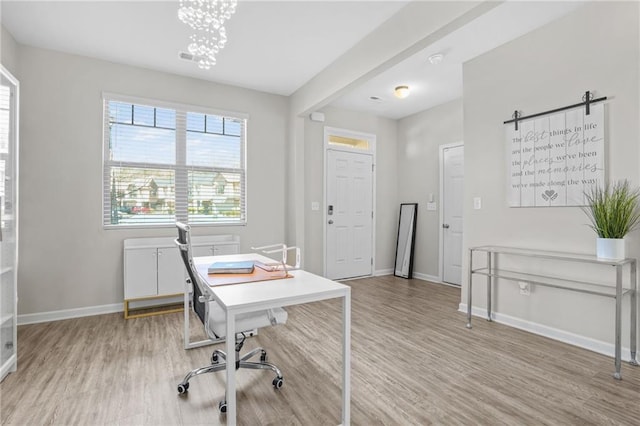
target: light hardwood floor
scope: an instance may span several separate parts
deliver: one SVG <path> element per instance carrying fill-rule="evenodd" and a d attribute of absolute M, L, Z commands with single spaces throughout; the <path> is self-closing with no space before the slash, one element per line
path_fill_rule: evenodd
<path fill-rule="evenodd" d="M 347 282 L 352 288 L 352 425 L 444 425 L 640 424 L 640 368 L 623 365 L 623 381 L 612 380 L 613 359 L 495 323 L 475 319 L 473 331 L 465 329 L 465 316 L 457 311 L 460 290 L 417 280 L 382 277 Z M 160 425 L 224 424 L 224 417 L 218 414 L 217 404 L 224 394 L 224 374 L 210 374 L 193 378 L 187 397 L 177 396 L 176 386 L 189 369 L 207 364 L 212 346 L 188 351 L 182 349 L 182 313 L 124 321 L 120 313 L 18 327 L 18 372 L 9 375 L 0 386 L 2 425 L 74 424 L 83 425 L 121 424 Z M 338 425 L 340 417 L 340 300 L 290 307 L 288 324 L 261 330 L 259 336 L 249 339 L 245 347 L 265 346 L 272 361 L 282 368 L 286 384 L 278 392 L 271 387 L 272 373 L 242 370 L 238 374 L 238 423 L 245 425 Z"/>

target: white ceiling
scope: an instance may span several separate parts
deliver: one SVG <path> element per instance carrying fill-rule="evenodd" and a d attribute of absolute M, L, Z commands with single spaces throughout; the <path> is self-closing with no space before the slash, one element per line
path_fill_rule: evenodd
<path fill-rule="evenodd" d="M 196 63 L 178 59 L 179 51 L 186 51 L 190 28 L 177 19 L 178 1 L 13 1 L 1 0 L 0 5 L 1 23 L 14 37 L 18 43 L 193 77 L 284 95 L 291 94 L 404 6 L 408 1 L 330 1 L 239 1 L 237 11 L 226 24 L 228 43 L 218 56 L 218 63 L 209 70 L 200 70 Z"/>
<path fill-rule="evenodd" d="M 460 29 L 449 34 L 422 51 L 373 78 L 332 103 L 331 106 L 358 111 L 363 111 L 394 119 L 399 119 L 455 99 L 462 97 L 462 67 L 463 63 L 533 30 L 574 10 L 583 4 L 579 2 L 527 2 L 511 1 L 500 5 Z M 397 85 L 408 85 L 410 89 L 410 96 L 404 99 L 397 99 L 392 92 Z M 440 64 L 434 65 L 429 62 L 428 57 L 440 52 L 445 56 Z M 371 95 L 380 98 L 378 101 L 370 100 Z"/>
<path fill-rule="evenodd" d="M 195 63 L 179 59 L 178 54 L 186 49 L 190 29 L 176 18 L 178 1 L 38 1 L 14 1 L 0 0 L 0 17 L 2 24 L 19 43 L 233 85 L 283 95 L 290 95 L 409 2 L 401 1 L 239 1 L 237 12 L 226 25 L 229 41 L 218 57 L 218 63 L 209 70 L 200 70 Z M 332 106 L 371 113 L 396 119 L 404 117 L 462 96 L 462 63 L 475 57 L 559 17 L 580 6 L 582 2 L 529 2 L 511 1 L 500 5 L 462 28 L 446 36 L 423 51 L 387 70 L 333 102 Z M 402 101 L 393 97 L 393 87 L 407 83 L 411 88 L 411 95 Z M 444 59 L 440 65 L 431 65 L 426 58 L 433 53 L 444 53 Z M 378 96 L 380 101 L 371 101 L 370 96 Z"/>

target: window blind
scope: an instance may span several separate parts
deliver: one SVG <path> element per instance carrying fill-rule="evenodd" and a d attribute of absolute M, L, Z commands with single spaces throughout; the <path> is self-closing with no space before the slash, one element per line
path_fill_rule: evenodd
<path fill-rule="evenodd" d="M 104 99 L 103 224 L 107 227 L 169 225 L 178 220 L 193 224 L 246 224 L 246 117 L 209 112 L 197 107 L 181 105 L 174 107 L 165 103 L 150 101 L 138 101 L 106 95 Z"/>

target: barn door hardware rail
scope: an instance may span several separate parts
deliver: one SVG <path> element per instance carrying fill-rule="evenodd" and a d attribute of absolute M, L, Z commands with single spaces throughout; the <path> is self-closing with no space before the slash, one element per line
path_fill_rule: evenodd
<path fill-rule="evenodd" d="M 582 106 L 586 106 L 585 107 L 586 116 L 590 114 L 590 105 L 594 103 L 603 101 L 607 99 L 607 97 L 602 97 L 595 99 L 593 93 L 587 90 L 582 97 L 582 102 L 575 104 L 554 109 L 526 116 L 522 116 L 520 112 L 516 110 L 514 112 L 511 120 L 504 121 L 504 124 L 513 123 L 515 124 L 515 130 L 518 130 L 518 122 L 522 120 L 533 118 L 566 110 L 571 109 Z"/>

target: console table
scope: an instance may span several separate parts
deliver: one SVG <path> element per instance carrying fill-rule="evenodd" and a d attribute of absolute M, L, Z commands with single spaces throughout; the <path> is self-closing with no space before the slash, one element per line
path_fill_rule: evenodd
<path fill-rule="evenodd" d="M 635 259 L 613 260 L 600 259 L 592 255 L 568 253 L 495 246 L 482 246 L 469 249 L 468 287 L 467 296 L 467 328 L 471 328 L 472 304 L 472 274 L 486 276 L 487 298 L 487 320 L 491 322 L 491 293 L 494 278 L 498 278 L 549 287 L 614 298 L 615 302 L 615 368 L 614 379 L 621 380 L 621 323 L 622 299 L 625 294 L 630 294 L 630 341 L 631 365 L 638 366 L 636 354 L 637 307 L 636 296 L 637 290 L 636 275 L 637 267 Z M 504 255 L 553 260 L 563 262 L 585 263 L 615 267 L 616 277 L 615 286 L 538 274 L 496 268 L 494 260 L 499 255 Z M 474 269 L 473 264 L 474 254 L 485 253 L 486 261 L 485 266 Z M 629 264 L 629 288 L 623 286 L 623 268 Z"/>

